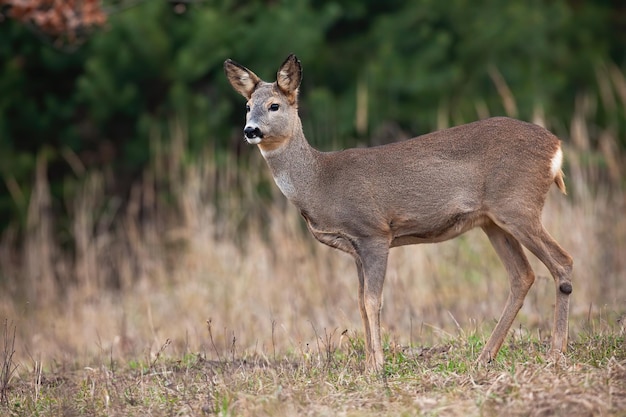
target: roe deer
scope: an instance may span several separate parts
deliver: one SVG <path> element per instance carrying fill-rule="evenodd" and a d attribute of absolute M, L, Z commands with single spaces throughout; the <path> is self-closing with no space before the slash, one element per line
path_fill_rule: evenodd
<path fill-rule="evenodd" d="M 521 245 L 526 247 L 544 263 L 554 278 L 556 289 L 555 312 L 550 352 L 558 355 L 567 349 L 569 303 L 573 260 L 545 230 L 541 222 L 541 212 L 552 182 L 565 194 L 562 170 L 562 152 L 559 139 L 545 129 L 536 125 L 504 117 L 491 118 L 439 131 L 408 140 L 376 147 L 328 152 L 314 150 L 306 140 L 298 113 L 298 91 L 302 76 L 301 63 L 294 55 L 290 55 L 278 70 L 276 83 L 264 82 L 250 70 L 230 60 L 224 62 L 225 72 L 233 88 L 247 99 L 247 114 L 244 135 L 248 143 L 257 144 L 280 190 L 300 211 L 310 231 L 320 242 L 348 253 L 354 257 L 359 279 L 358 302 L 365 332 L 367 364 L 375 370 L 381 370 L 384 362 L 380 325 L 381 300 L 389 249 L 401 245 L 446 241 L 478 226 L 485 232 L 506 269 L 510 283 L 510 291 L 502 315 L 478 359 L 482 363 L 490 362 L 497 354 L 535 278 Z"/>

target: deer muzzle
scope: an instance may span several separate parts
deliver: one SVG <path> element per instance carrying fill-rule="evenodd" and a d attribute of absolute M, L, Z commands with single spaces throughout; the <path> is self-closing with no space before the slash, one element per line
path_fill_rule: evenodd
<path fill-rule="evenodd" d="M 246 126 L 244 130 L 244 134 L 247 141 L 252 144 L 258 144 L 261 140 L 263 138 L 263 134 L 259 128 L 257 127 L 250 126 Z"/>

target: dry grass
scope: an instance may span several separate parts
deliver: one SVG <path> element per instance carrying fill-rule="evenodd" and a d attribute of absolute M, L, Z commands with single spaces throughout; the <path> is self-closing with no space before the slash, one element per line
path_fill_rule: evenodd
<path fill-rule="evenodd" d="M 624 415 L 626 408 L 626 355 L 623 336 L 603 334 L 572 346 L 577 352 L 561 363 L 545 363 L 540 352 L 545 347 L 532 340 L 514 340 L 506 348 L 500 361 L 489 368 L 474 368 L 470 360 L 475 354 L 477 337 L 461 338 L 430 348 L 410 350 L 388 345 L 386 374 L 384 378 L 362 372 L 363 353 L 359 342 L 344 335 L 331 334 L 317 348 L 272 359 L 257 355 L 208 360 L 202 355 L 185 355 L 177 359 L 156 357 L 148 362 L 133 362 L 120 366 L 104 356 L 102 364 L 71 370 L 61 368 L 41 374 L 35 371 L 14 383 L 10 395 L 11 402 L 5 409 L 13 415 L 173 415 L 180 416 L 203 415 L 285 416 L 300 415 L 386 416 L 407 415 L 468 416 L 597 416 Z M 596 356 L 602 356 L 602 362 L 593 362 Z M 346 344 L 339 346 L 344 337 Z"/>
<path fill-rule="evenodd" d="M 569 197 L 551 192 L 544 215 L 546 227 L 575 259 L 570 352 L 564 364 L 545 363 L 544 356 L 551 328 L 554 285 L 545 268 L 532 258 L 538 277 L 495 366 L 477 370 L 472 364 L 501 311 L 509 289 L 505 273 L 486 237 L 479 230 L 442 244 L 398 248 L 391 251 L 382 314 L 388 363 L 385 378 L 364 374 L 361 326 L 356 300 L 356 272 L 350 257 L 320 245 L 305 233 L 299 214 L 281 198 L 265 199 L 249 178 L 267 182 L 267 171 L 256 153 L 245 170 L 232 161 L 220 165 L 212 154 L 189 166 L 181 163 L 185 132 L 175 131 L 172 148 L 157 153 L 153 168 L 136 187 L 124 209 L 103 198 L 104 177 L 93 173 L 69 204 L 73 222 L 69 229 L 76 244 L 74 257 L 59 250 L 46 209 L 49 199 L 42 160 L 29 214 L 29 233 L 19 247 L 9 230 L 0 243 L 0 256 L 4 286 L 0 296 L 0 316 L 16 324 L 14 351 L 4 364 L 10 372 L 2 411 L 14 415 L 277 415 L 626 415 L 626 351 L 623 322 L 626 302 L 626 240 L 625 197 L 619 186 L 601 186 L 604 171 L 588 159 L 604 157 L 567 149 Z M 172 203 L 163 203 L 160 193 L 169 193 Z M 219 194 L 220 205 L 212 205 Z"/>

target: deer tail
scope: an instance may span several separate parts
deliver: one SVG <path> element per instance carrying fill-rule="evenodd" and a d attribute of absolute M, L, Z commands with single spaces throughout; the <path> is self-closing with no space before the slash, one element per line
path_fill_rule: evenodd
<path fill-rule="evenodd" d="M 567 194 L 566 187 L 564 181 L 564 174 L 562 170 L 559 170 L 554 179 L 554 181 L 558 188 L 562 193 L 566 195 Z"/>

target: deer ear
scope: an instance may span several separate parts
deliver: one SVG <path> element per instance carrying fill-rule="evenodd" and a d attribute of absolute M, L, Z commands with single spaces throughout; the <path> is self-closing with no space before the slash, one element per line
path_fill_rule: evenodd
<path fill-rule="evenodd" d="M 258 76 L 248 69 L 241 65 L 229 59 L 224 62 L 224 70 L 229 81 L 233 88 L 243 96 L 249 99 L 261 80 Z"/>
<path fill-rule="evenodd" d="M 297 57 L 293 54 L 290 54 L 286 59 L 277 72 L 277 84 L 281 91 L 286 94 L 292 103 L 296 101 L 299 87 L 302 77 L 302 69 L 301 64 Z"/>

